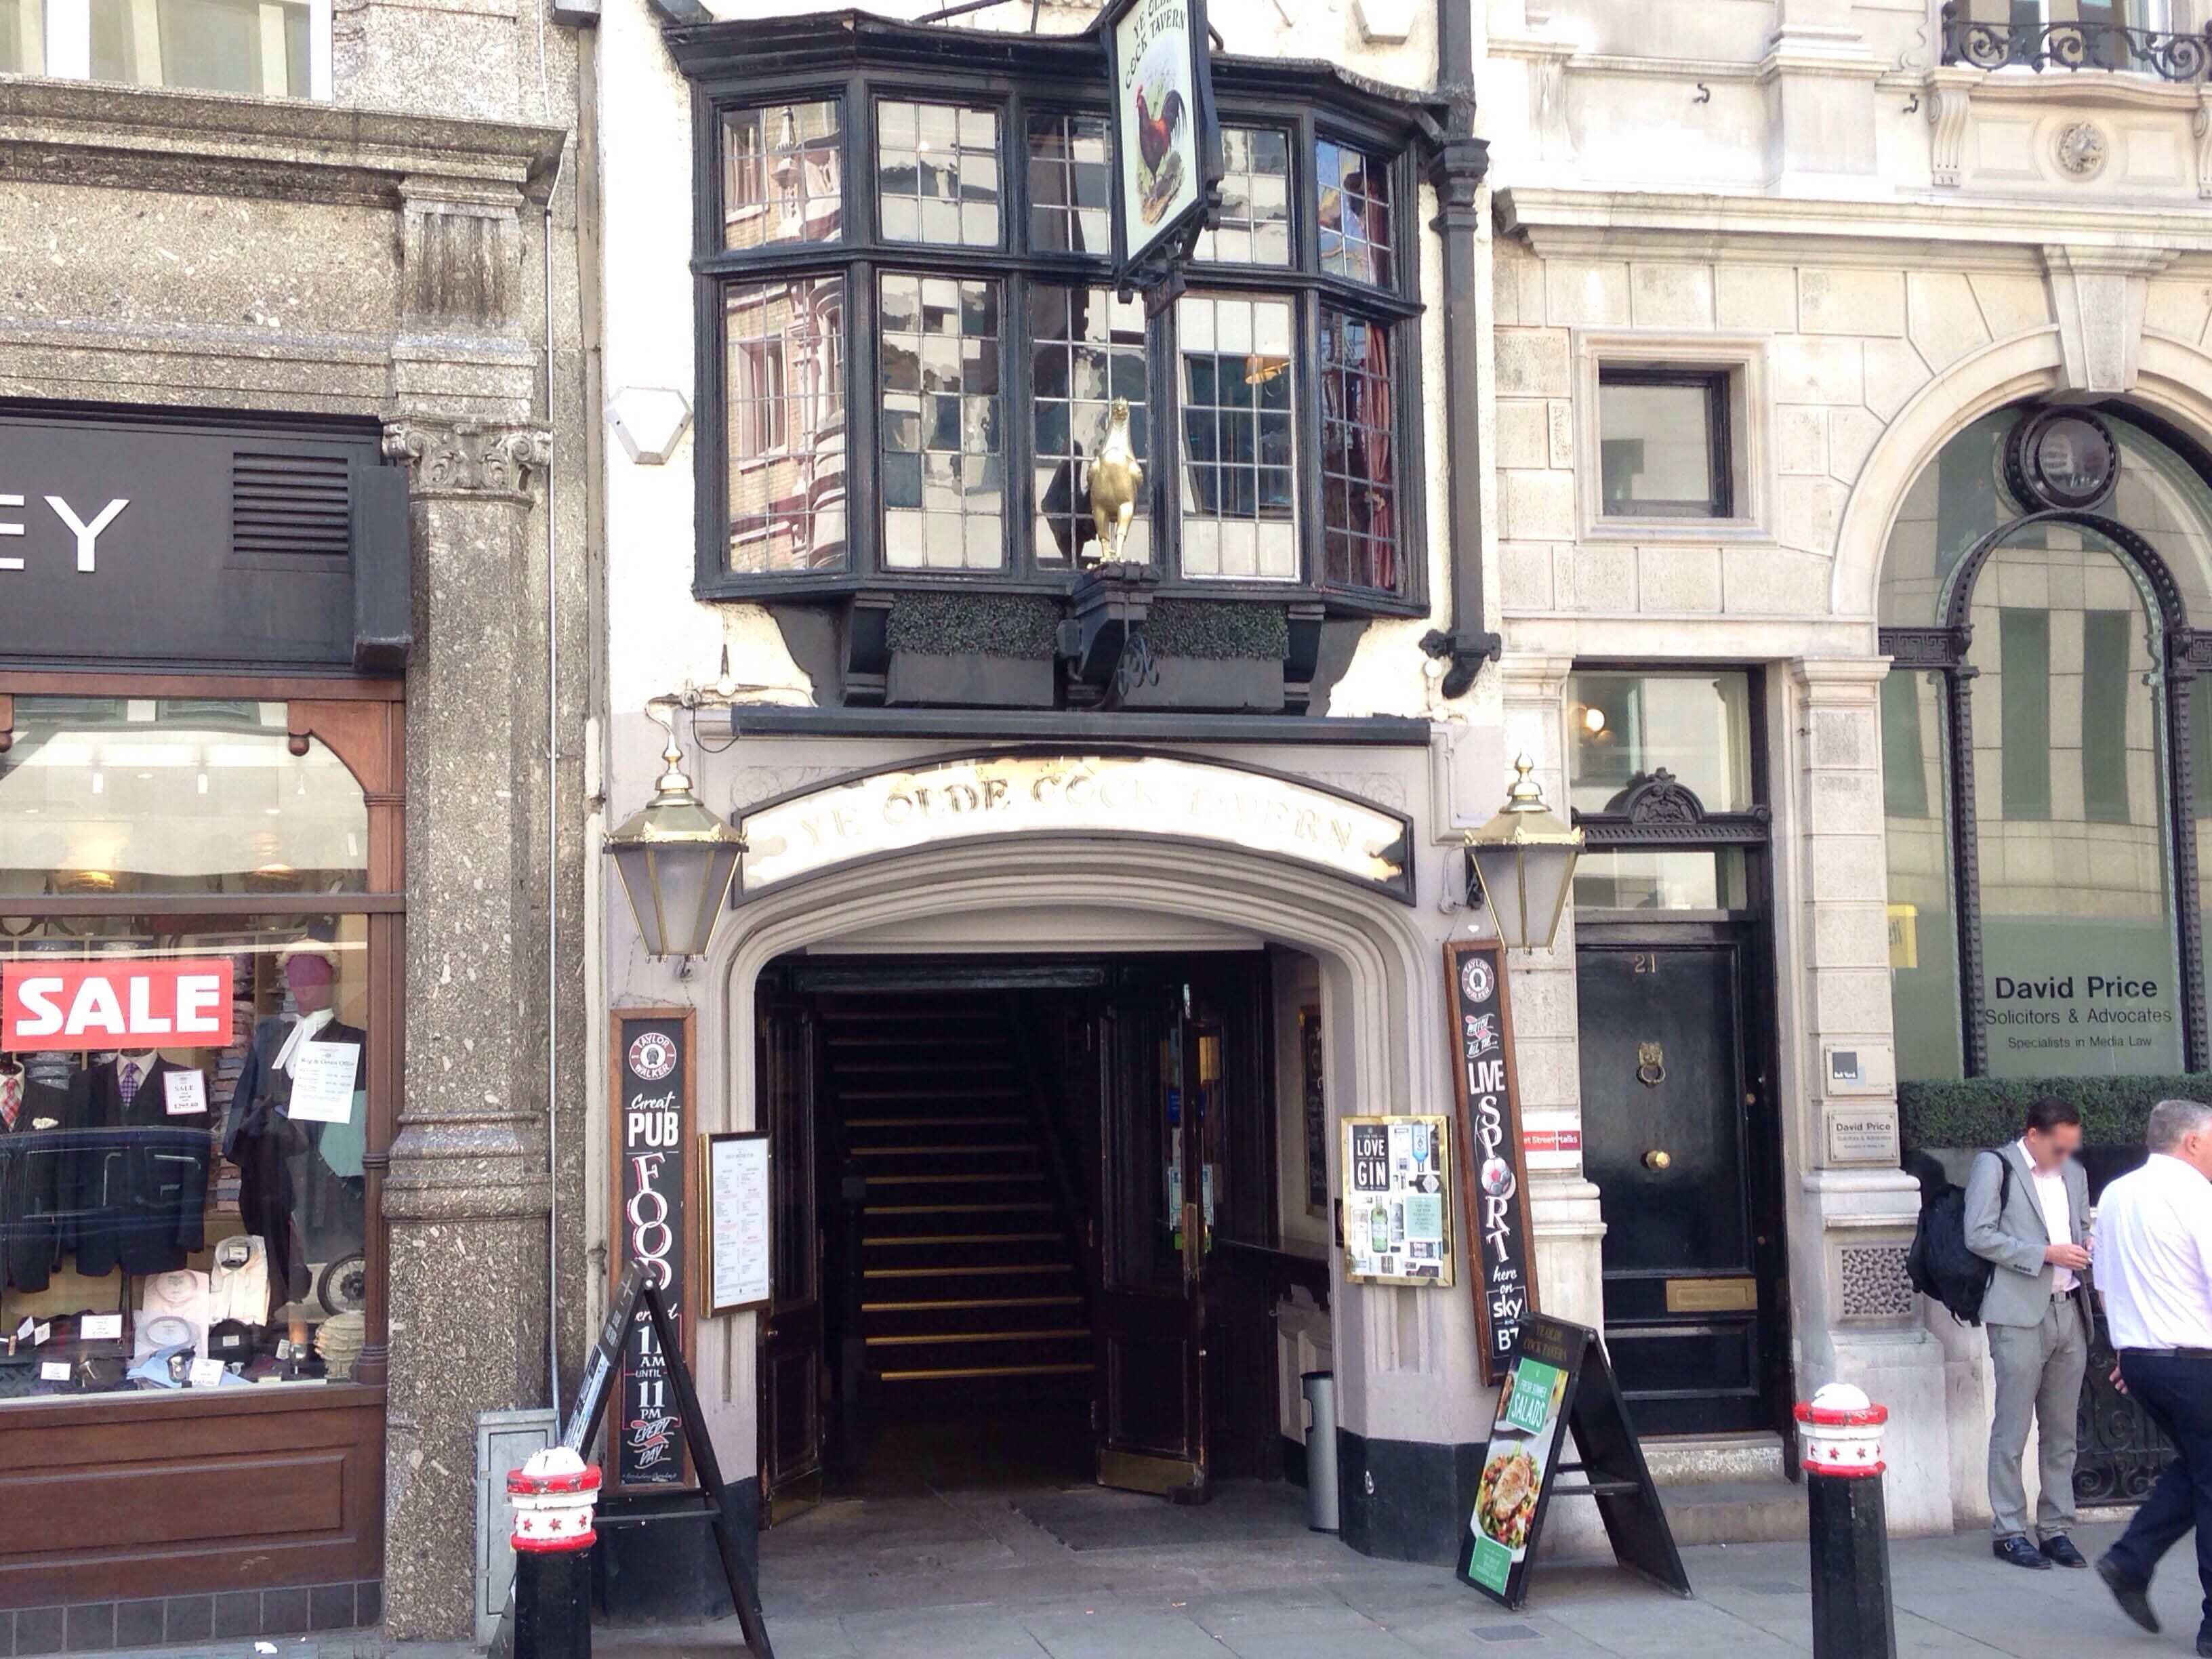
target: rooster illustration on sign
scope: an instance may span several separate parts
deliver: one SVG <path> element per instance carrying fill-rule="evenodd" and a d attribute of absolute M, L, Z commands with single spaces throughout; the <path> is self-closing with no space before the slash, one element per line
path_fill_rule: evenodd
<path fill-rule="evenodd" d="M 1178 192 L 1184 177 L 1184 162 L 1174 143 L 1176 132 L 1188 123 L 1188 109 L 1182 92 L 1169 84 L 1167 70 L 1173 56 L 1155 51 L 1155 62 L 1146 64 L 1139 78 L 1136 100 L 1136 124 L 1141 192 L 1140 214 L 1146 225 L 1157 224 Z"/>

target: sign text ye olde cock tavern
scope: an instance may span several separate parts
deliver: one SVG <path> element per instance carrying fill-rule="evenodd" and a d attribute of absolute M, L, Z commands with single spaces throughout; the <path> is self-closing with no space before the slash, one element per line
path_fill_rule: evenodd
<path fill-rule="evenodd" d="M 1009 836 L 1062 834 L 1158 837 L 1211 842 L 1311 866 L 1412 902 L 1407 820 L 1401 816 L 1294 778 L 1194 759 L 1147 754 L 1094 753 L 966 757 L 841 780 L 763 804 L 742 816 L 739 827 L 748 844 L 741 880 L 747 895 L 849 862 L 949 842 Z"/>

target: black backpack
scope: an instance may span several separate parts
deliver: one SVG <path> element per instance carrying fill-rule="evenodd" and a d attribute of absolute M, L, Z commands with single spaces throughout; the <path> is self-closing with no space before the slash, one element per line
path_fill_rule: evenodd
<path fill-rule="evenodd" d="M 1942 1304 L 1963 1323 L 1980 1325 L 1982 1305 L 1994 1272 L 1994 1264 L 1970 1251 L 1966 1242 L 1965 1188 L 1948 1182 L 1940 1192 L 1924 1203 L 1905 1267 L 1913 1288 Z M 2000 1213 L 2008 1200 L 2010 1174 L 2009 1162 L 1998 1156 L 2001 1173 Z"/>

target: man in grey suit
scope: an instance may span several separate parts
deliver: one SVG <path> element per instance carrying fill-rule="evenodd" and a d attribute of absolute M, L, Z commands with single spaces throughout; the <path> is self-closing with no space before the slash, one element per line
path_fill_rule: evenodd
<path fill-rule="evenodd" d="M 1988 1487 L 1993 1511 L 1993 1552 L 1997 1559 L 2026 1569 L 2086 1568 L 2087 1562 L 2067 1535 L 2075 1515 L 2073 1488 L 2077 1413 L 2090 1342 L 2082 1275 L 2089 1266 L 2089 1198 L 2086 1175 L 2075 1157 L 2082 1139 L 2079 1111 L 2068 1102 L 2045 1097 L 2032 1103 L 2021 1140 L 1977 1157 L 1966 1186 L 1965 1223 L 1967 1248 L 1996 1267 L 1982 1307 L 1995 1372 L 1995 1404 L 1988 1462 Z M 2032 1420 L 2039 1429 L 2040 1485 L 2034 1537 L 2029 1531 L 2021 1465 Z"/>

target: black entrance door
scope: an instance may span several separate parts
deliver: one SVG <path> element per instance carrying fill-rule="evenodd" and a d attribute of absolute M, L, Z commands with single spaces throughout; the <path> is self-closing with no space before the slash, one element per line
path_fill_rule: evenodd
<path fill-rule="evenodd" d="M 1602 1249 L 1605 1336 L 1637 1428 L 1642 1433 L 1710 1432 L 1773 1427 L 1783 1359 L 1776 1336 L 1781 1282 L 1778 1233 L 1765 1199 L 1766 1083 L 1748 1025 L 1759 1004 L 1748 928 L 1721 924 L 1584 928 L 1577 958 L 1585 1175 L 1598 1188 L 1606 1231 Z"/>

